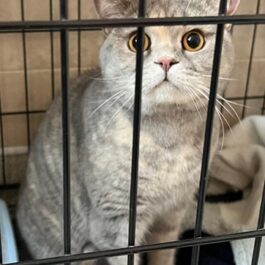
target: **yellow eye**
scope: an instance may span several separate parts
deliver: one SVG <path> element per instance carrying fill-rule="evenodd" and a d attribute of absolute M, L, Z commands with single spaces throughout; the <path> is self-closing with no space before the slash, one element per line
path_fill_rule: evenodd
<path fill-rule="evenodd" d="M 188 51 L 191 52 L 196 52 L 200 50 L 204 47 L 205 43 L 205 37 L 202 32 L 199 31 L 199 30 L 195 30 L 187 33 L 183 36 L 182 43 L 183 49 Z"/>
<path fill-rule="evenodd" d="M 130 37 L 128 41 L 128 46 L 129 50 L 133 51 L 131 52 L 136 52 L 137 50 L 137 32 L 134 32 Z M 151 41 L 150 37 L 146 34 L 145 33 L 144 40 L 144 51 L 146 51 L 150 49 L 151 47 Z"/>

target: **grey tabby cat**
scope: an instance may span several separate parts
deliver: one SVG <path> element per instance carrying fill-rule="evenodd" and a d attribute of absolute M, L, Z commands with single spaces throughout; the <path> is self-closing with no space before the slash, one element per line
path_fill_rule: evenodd
<path fill-rule="evenodd" d="M 142 120 L 141 134 L 136 239 L 136 245 L 176 240 L 179 236 L 181 224 L 185 210 L 189 209 L 189 202 L 194 199 L 199 180 L 206 109 L 215 43 L 216 25 L 195 26 L 153 27 L 146 28 L 143 77 Z M 134 28 L 118 28 L 108 32 L 100 53 L 101 73 L 97 79 L 87 74 L 78 79 L 72 87 L 70 95 L 70 116 L 72 163 L 71 173 L 72 205 L 72 253 L 126 247 L 128 243 L 128 213 L 130 182 L 132 137 L 133 104 L 135 77 L 135 54 L 137 41 Z M 61 97 L 52 104 L 41 127 L 32 148 L 28 165 L 27 179 L 22 188 L 19 200 L 17 219 L 21 233 L 35 259 L 63 254 L 62 183 Z M 168 17 L 218 15 L 219 0 L 147 0 L 147 17 Z M 137 17 L 138 0 L 94 0 L 97 10 L 101 17 L 108 18 Z M 219 93 L 223 90 L 230 75 L 233 64 L 233 49 L 230 32 L 230 26 L 226 26 L 225 30 Z M 174 265 L 174 250 L 149 254 L 149 265 Z M 212 153 L 218 148 L 219 123 L 215 122 Z M 126 265 L 127 256 L 110 258 L 108 262 L 113 265 Z M 228 5 L 228 15 L 234 15 L 240 0 L 229 0 Z M 135 265 L 139 265 L 140 259 L 136 256 Z M 93 260 L 87 264 L 96 264 Z"/>

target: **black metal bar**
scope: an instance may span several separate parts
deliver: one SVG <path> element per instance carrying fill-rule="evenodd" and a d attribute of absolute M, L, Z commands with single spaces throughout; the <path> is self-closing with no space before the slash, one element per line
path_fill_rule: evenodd
<path fill-rule="evenodd" d="M 265 94 L 264 96 L 258 95 L 256 96 L 248 96 L 247 99 L 250 100 L 264 99 L 265 101 Z M 225 97 L 226 99 L 236 101 L 244 100 L 245 97 Z"/>
<path fill-rule="evenodd" d="M 37 260 L 10 264 L 11 265 L 47 265 L 60 264 L 66 262 L 76 262 L 86 260 L 90 260 L 102 258 L 106 258 L 124 255 L 130 255 L 151 252 L 158 250 L 162 250 L 175 248 L 179 249 L 184 248 L 195 246 L 209 245 L 226 242 L 246 239 L 258 237 L 262 236 L 263 238 L 265 235 L 265 229 L 261 229 L 263 230 L 256 230 L 247 232 L 231 234 L 213 237 L 208 237 L 193 239 L 157 244 L 140 246 L 129 247 L 118 249 L 86 253 L 72 255 L 68 255 L 60 256 L 52 258 L 42 259 Z"/>
<path fill-rule="evenodd" d="M 1 31 L 1 28 L 0 30 L 0 34 L 5 34 L 5 35 L 17 33 L 21 33 L 23 31 L 27 33 L 27 34 L 34 33 L 44 33 L 49 32 L 47 33 L 54 32 L 59 32 L 64 29 L 68 29 L 69 32 L 78 32 L 79 30 L 82 32 L 89 32 L 93 31 L 94 32 L 96 31 L 101 32 L 102 30 L 102 28 L 81 28 L 77 27 L 73 28 L 64 27 L 62 28 L 43 28 L 41 29 L 19 30 Z"/>
<path fill-rule="evenodd" d="M 0 97 L 0 124 L 1 140 L 0 138 L 1 143 L 1 147 L 2 153 L 1 152 L 2 168 L 3 183 L 5 186 L 7 182 L 5 181 L 7 180 L 6 177 L 5 158 L 5 151 L 4 134 L 3 120 L 2 109 L 2 97 Z M 0 93 L 1 95 L 1 90 Z"/>
<path fill-rule="evenodd" d="M 262 109 L 261 114 L 264 115 L 265 113 L 265 90 L 264 92 L 264 96 Z"/>
<path fill-rule="evenodd" d="M 253 59 L 255 47 L 257 32 L 257 25 L 254 25 L 254 29 L 252 39 L 250 55 L 250 58 L 248 66 L 247 79 L 246 83 L 244 99 L 243 104 L 245 106 L 247 102 L 247 98 L 249 91 L 249 86 L 251 78 L 252 68 L 253 63 Z M 261 1 L 259 0 L 257 1 L 256 14 L 257 16 L 259 13 Z M 244 118 L 246 113 L 246 107 L 243 108 L 241 119 L 242 118 Z"/>
<path fill-rule="evenodd" d="M 187 25 L 203 25 L 210 24 L 208 25 L 221 24 L 248 25 L 253 24 L 265 24 L 265 15 L 241 15 L 237 16 L 216 16 L 194 17 L 181 17 L 159 18 L 143 18 L 135 19 L 131 18 L 127 19 L 113 19 L 109 20 L 103 19 L 95 19 L 78 21 L 78 20 L 47 21 L 38 21 L 16 22 L 0 22 L 0 32 L 13 31 L 21 31 L 44 30 L 48 31 L 50 30 L 77 29 L 90 29 L 95 30 L 103 28 L 116 27 L 114 28 L 139 27 L 162 26 Z"/>
<path fill-rule="evenodd" d="M 137 218 L 137 196 L 138 180 L 139 158 L 140 137 L 141 121 L 141 112 L 142 90 L 142 85 L 143 63 L 143 59 L 144 31 L 144 27 L 139 27 L 137 31 L 137 42 L 136 65 L 135 93 L 134 109 L 133 132 L 132 155 L 131 177 L 130 196 L 129 222 L 129 227 L 128 246 L 134 246 L 135 244 L 136 216 Z M 145 0 L 139 0 L 139 6 L 138 17 L 141 18 L 145 16 Z M 128 265 L 134 265 L 134 255 L 128 255 Z"/>
<path fill-rule="evenodd" d="M 215 48 L 213 62 L 212 76 L 210 90 L 209 101 L 207 115 L 205 131 L 203 153 L 200 179 L 199 190 L 199 194 L 197 206 L 196 222 L 195 227 L 194 237 L 196 238 L 201 237 L 202 231 L 202 225 L 203 219 L 204 207 L 206 196 L 206 190 L 208 179 L 209 155 L 210 157 L 211 144 L 213 124 L 214 118 L 216 98 L 217 92 L 221 59 L 222 49 L 224 30 L 224 25 L 217 25 L 217 31 Z M 198 246 L 193 248 L 191 265 L 198 265 L 199 259 L 200 247 Z M 220 4 L 219 15 L 226 15 L 227 4 L 227 0 L 221 0 Z"/>
<path fill-rule="evenodd" d="M 17 190 L 20 186 L 20 184 L 8 184 L 4 185 L 0 185 L 0 191 L 2 191 L 5 190 L 3 191 L 10 190 Z"/>
<path fill-rule="evenodd" d="M 78 75 L 81 75 L 81 42 L 82 32 L 79 28 L 78 33 L 78 40 L 77 40 L 78 50 L 77 57 L 78 55 L 77 61 L 78 59 Z M 78 19 L 80 22 L 81 18 L 81 0 L 78 0 Z"/>
<path fill-rule="evenodd" d="M 24 76 L 25 94 L 25 104 L 26 110 L 28 113 L 29 109 L 29 98 L 28 79 L 28 70 L 27 55 L 26 38 L 26 34 L 23 30 L 22 33 L 23 58 Z M 30 135 L 30 118 L 28 114 L 26 114 L 27 136 L 27 146 L 29 147 L 31 142 Z M 24 4 L 24 0 L 22 0 L 20 1 L 21 7 L 21 19 L 23 23 L 25 20 Z"/>
<path fill-rule="evenodd" d="M 265 93 L 264 91 L 264 96 L 262 109 L 262 113 L 260 114 L 264 115 L 265 113 Z"/>
<path fill-rule="evenodd" d="M 259 216 L 257 229 L 262 229 L 264 228 L 265 218 L 265 182 L 264 184 L 262 198 L 261 203 Z M 260 253 L 260 250 L 262 241 L 262 237 L 257 237 L 255 241 L 251 265 L 258 265 Z"/>
<path fill-rule="evenodd" d="M 62 92 L 62 120 L 63 154 L 63 210 L 64 232 L 64 253 L 69 255 L 71 252 L 71 204 L 70 175 L 70 143 L 69 112 L 68 100 L 69 84 L 69 38 L 67 30 L 62 30 L 60 35 L 61 39 L 61 70 Z M 60 0 L 60 7 L 61 17 L 62 21 L 68 17 L 68 0 Z"/>
<path fill-rule="evenodd" d="M 54 32 L 52 31 L 50 31 L 50 43 L 51 55 L 50 53 L 51 59 L 51 91 L 52 99 L 54 99 L 55 95 L 55 80 L 54 63 Z M 49 5 L 50 11 L 49 9 L 50 17 L 50 21 L 53 21 L 53 0 L 50 0 Z"/>
<path fill-rule="evenodd" d="M 31 110 L 33 111 L 25 111 L 9 112 L 2 112 L 1 115 L 4 116 L 19 115 L 35 114 L 39 114 L 44 113 L 47 111 L 45 110 L 35 110 L 37 111 Z"/>

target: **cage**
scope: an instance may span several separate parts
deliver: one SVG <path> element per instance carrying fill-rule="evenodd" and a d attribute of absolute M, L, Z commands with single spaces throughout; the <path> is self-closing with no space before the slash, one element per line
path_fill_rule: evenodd
<path fill-rule="evenodd" d="M 12 216 L 14 216 L 17 200 L 17 195 L 21 179 L 25 177 L 27 157 L 32 140 L 43 117 L 50 103 L 60 91 L 62 86 L 64 143 L 63 149 L 64 175 L 64 233 L 65 255 L 46 259 L 22 262 L 21 264 L 52 264 L 65 263 L 124 255 L 128 255 L 128 264 L 133 264 L 134 254 L 143 253 L 171 248 L 182 248 L 193 247 L 192 265 L 199 264 L 199 254 L 201 246 L 242 239 L 255 238 L 252 265 L 258 264 L 260 246 L 262 238 L 265 234 L 264 230 L 265 206 L 265 191 L 261 200 L 259 220 L 256 230 L 212 237 L 202 237 L 202 227 L 203 211 L 206 194 L 206 185 L 204 181 L 207 177 L 214 107 L 216 99 L 216 91 L 218 84 L 218 73 L 221 57 L 222 37 L 224 24 L 229 23 L 233 24 L 233 36 L 236 49 L 236 62 L 231 81 L 223 96 L 232 103 L 223 102 L 222 115 L 225 124 L 228 128 L 238 122 L 238 116 L 242 119 L 247 116 L 255 114 L 265 114 L 265 94 L 263 69 L 265 63 L 264 44 L 265 2 L 261 0 L 249 1 L 241 1 L 239 15 L 232 17 L 225 16 L 225 8 L 228 1 L 220 0 L 221 6 L 220 15 L 216 17 L 168 18 L 160 18 L 144 19 L 145 0 L 139 0 L 139 19 L 130 19 L 104 20 L 97 17 L 93 5 L 93 1 L 75 0 L 47 0 L 43 1 L 29 0 L 2 0 L 0 4 L 0 18 L 1 74 L 0 129 L 1 146 L 0 177 L 0 197 L 7 202 Z M 192 239 L 170 242 L 154 245 L 134 246 L 135 228 L 140 127 L 140 111 L 142 68 L 143 62 L 141 45 L 144 27 L 157 26 L 185 25 L 188 24 L 212 24 L 217 25 L 217 35 L 207 121 L 205 132 L 205 138 L 195 231 Z M 69 241 L 71 237 L 70 224 L 70 207 L 69 203 L 70 189 L 68 134 L 68 116 L 67 91 L 69 87 L 69 77 L 74 78 L 81 74 L 84 70 L 92 68 L 98 64 L 98 49 L 103 39 L 102 28 L 123 27 L 133 27 L 138 27 L 139 46 L 137 55 L 134 126 L 134 141 L 132 156 L 132 172 L 129 232 L 128 247 L 124 248 L 90 253 L 71 254 L 71 247 Z M 234 101 L 234 109 L 230 108 Z"/>

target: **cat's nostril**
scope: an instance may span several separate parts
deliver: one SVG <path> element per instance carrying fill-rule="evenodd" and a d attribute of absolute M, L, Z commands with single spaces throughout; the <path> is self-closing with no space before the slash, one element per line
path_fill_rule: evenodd
<path fill-rule="evenodd" d="M 174 65 L 180 63 L 173 58 L 168 57 L 164 57 L 162 58 L 161 58 L 157 61 L 154 63 L 159 64 L 160 64 L 164 71 L 167 72 L 168 72 L 170 68 Z"/>

